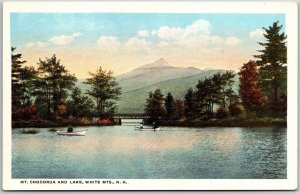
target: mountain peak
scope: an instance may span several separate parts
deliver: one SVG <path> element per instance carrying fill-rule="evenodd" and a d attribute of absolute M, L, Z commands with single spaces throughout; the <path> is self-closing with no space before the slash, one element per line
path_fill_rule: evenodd
<path fill-rule="evenodd" d="M 141 70 L 139 69 L 150 69 L 159 68 L 157 69 L 162 68 L 172 68 L 172 67 L 165 59 L 161 58 L 157 59 L 159 60 L 154 61 L 154 62 L 149 64 L 143 65 L 137 68 L 137 69 Z"/>

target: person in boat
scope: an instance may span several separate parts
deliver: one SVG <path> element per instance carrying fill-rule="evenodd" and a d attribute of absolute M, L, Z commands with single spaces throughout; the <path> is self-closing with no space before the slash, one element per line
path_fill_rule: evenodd
<path fill-rule="evenodd" d="M 159 127 L 157 123 L 155 122 L 153 122 L 153 129 L 155 129 Z"/>
<path fill-rule="evenodd" d="M 139 128 L 139 129 L 143 129 L 143 123 L 140 123 Z"/>
<path fill-rule="evenodd" d="M 73 129 L 71 125 L 69 125 L 67 132 L 70 133 L 74 132 L 73 131 Z"/>

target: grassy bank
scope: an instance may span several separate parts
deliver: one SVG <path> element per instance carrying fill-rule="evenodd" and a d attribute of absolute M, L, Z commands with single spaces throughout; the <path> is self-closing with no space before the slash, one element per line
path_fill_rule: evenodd
<path fill-rule="evenodd" d="M 13 121 L 12 124 L 12 128 L 28 128 L 26 127 L 35 128 L 39 128 L 58 127 L 67 127 L 70 125 L 74 127 L 79 126 L 105 126 L 118 125 L 115 123 L 84 123 L 76 121 L 71 121 L 73 122 L 67 121 L 49 121 L 45 120 L 39 121 L 28 121 L 22 120 L 20 121 Z"/>
<path fill-rule="evenodd" d="M 278 118 L 230 118 L 228 119 L 212 119 L 207 121 L 203 121 L 199 120 L 191 121 L 186 120 L 184 121 L 167 122 L 163 122 L 162 121 L 161 126 L 176 126 L 197 127 L 287 127 L 287 123 L 286 119 Z"/>
<path fill-rule="evenodd" d="M 280 118 L 248 118 L 243 117 L 239 118 L 215 119 L 208 120 L 206 121 L 200 120 L 188 121 L 190 120 L 174 121 L 162 121 L 158 123 L 162 126 L 171 126 L 194 127 L 287 127 L 287 123 L 286 119 Z M 70 125 L 74 127 L 79 126 L 105 126 L 118 125 L 118 123 L 84 123 L 77 121 L 49 121 L 45 120 L 39 121 L 21 121 L 12 121 L 12 128 L 27 128 L 25 127 L 35 128 L 66 127 Z"/>

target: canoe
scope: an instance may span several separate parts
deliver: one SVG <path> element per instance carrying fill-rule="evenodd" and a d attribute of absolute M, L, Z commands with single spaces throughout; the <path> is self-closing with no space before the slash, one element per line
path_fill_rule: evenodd
<path fill-rule="evenodd" d="M 87 130 L 83 131 L 77 131 L 71 132 L 63 131 L 59 131 L 55 132 L 58 134 L 56 135 L 72 136 L 85 136 L 87 131 Z"/>

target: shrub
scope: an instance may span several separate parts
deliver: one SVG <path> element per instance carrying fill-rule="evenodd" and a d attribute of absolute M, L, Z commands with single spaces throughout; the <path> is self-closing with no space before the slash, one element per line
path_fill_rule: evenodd
<path fill-rule="evenodd" d="M 58 130 L 55 128 L 51 128 L 47 130 L 50 132 L 56 132 Z"/>
<path fill-rule="evenodd" d="M 105 125 L 109 124 L 112 124 L 113 122 L 111 118 L 101 118 L 100 123 Z"/>
<path fill-rule="evenodd" d="M 37 129 L 23 129 L 22 133 L 25 134 L 34 134 L 39 133 L 39 130 Z"/>
<path fill-rule="evenodd" d="M 236 104 L 231 104 L 230 106 L 229 104 L 228 110 L 230 115 L 234 117 L 239 116 L 243 114 L 243 110 L 242 107 Z"/>
<path fill-rule="evenodd" d="M 81 124 L 86 125 L 91 124 L 91 120 L 89 119 L 90 118 L 84 117 L 80 119 L 79 122 Z"/>
<path fill-rule="evenodd" d="M 216 113 L 215 115 L 217 119 L 223 119 L 227 117 L 228 117 L 228 111 L 227 113 L 226 109 L 223 108 L 219 108 Z"/>

